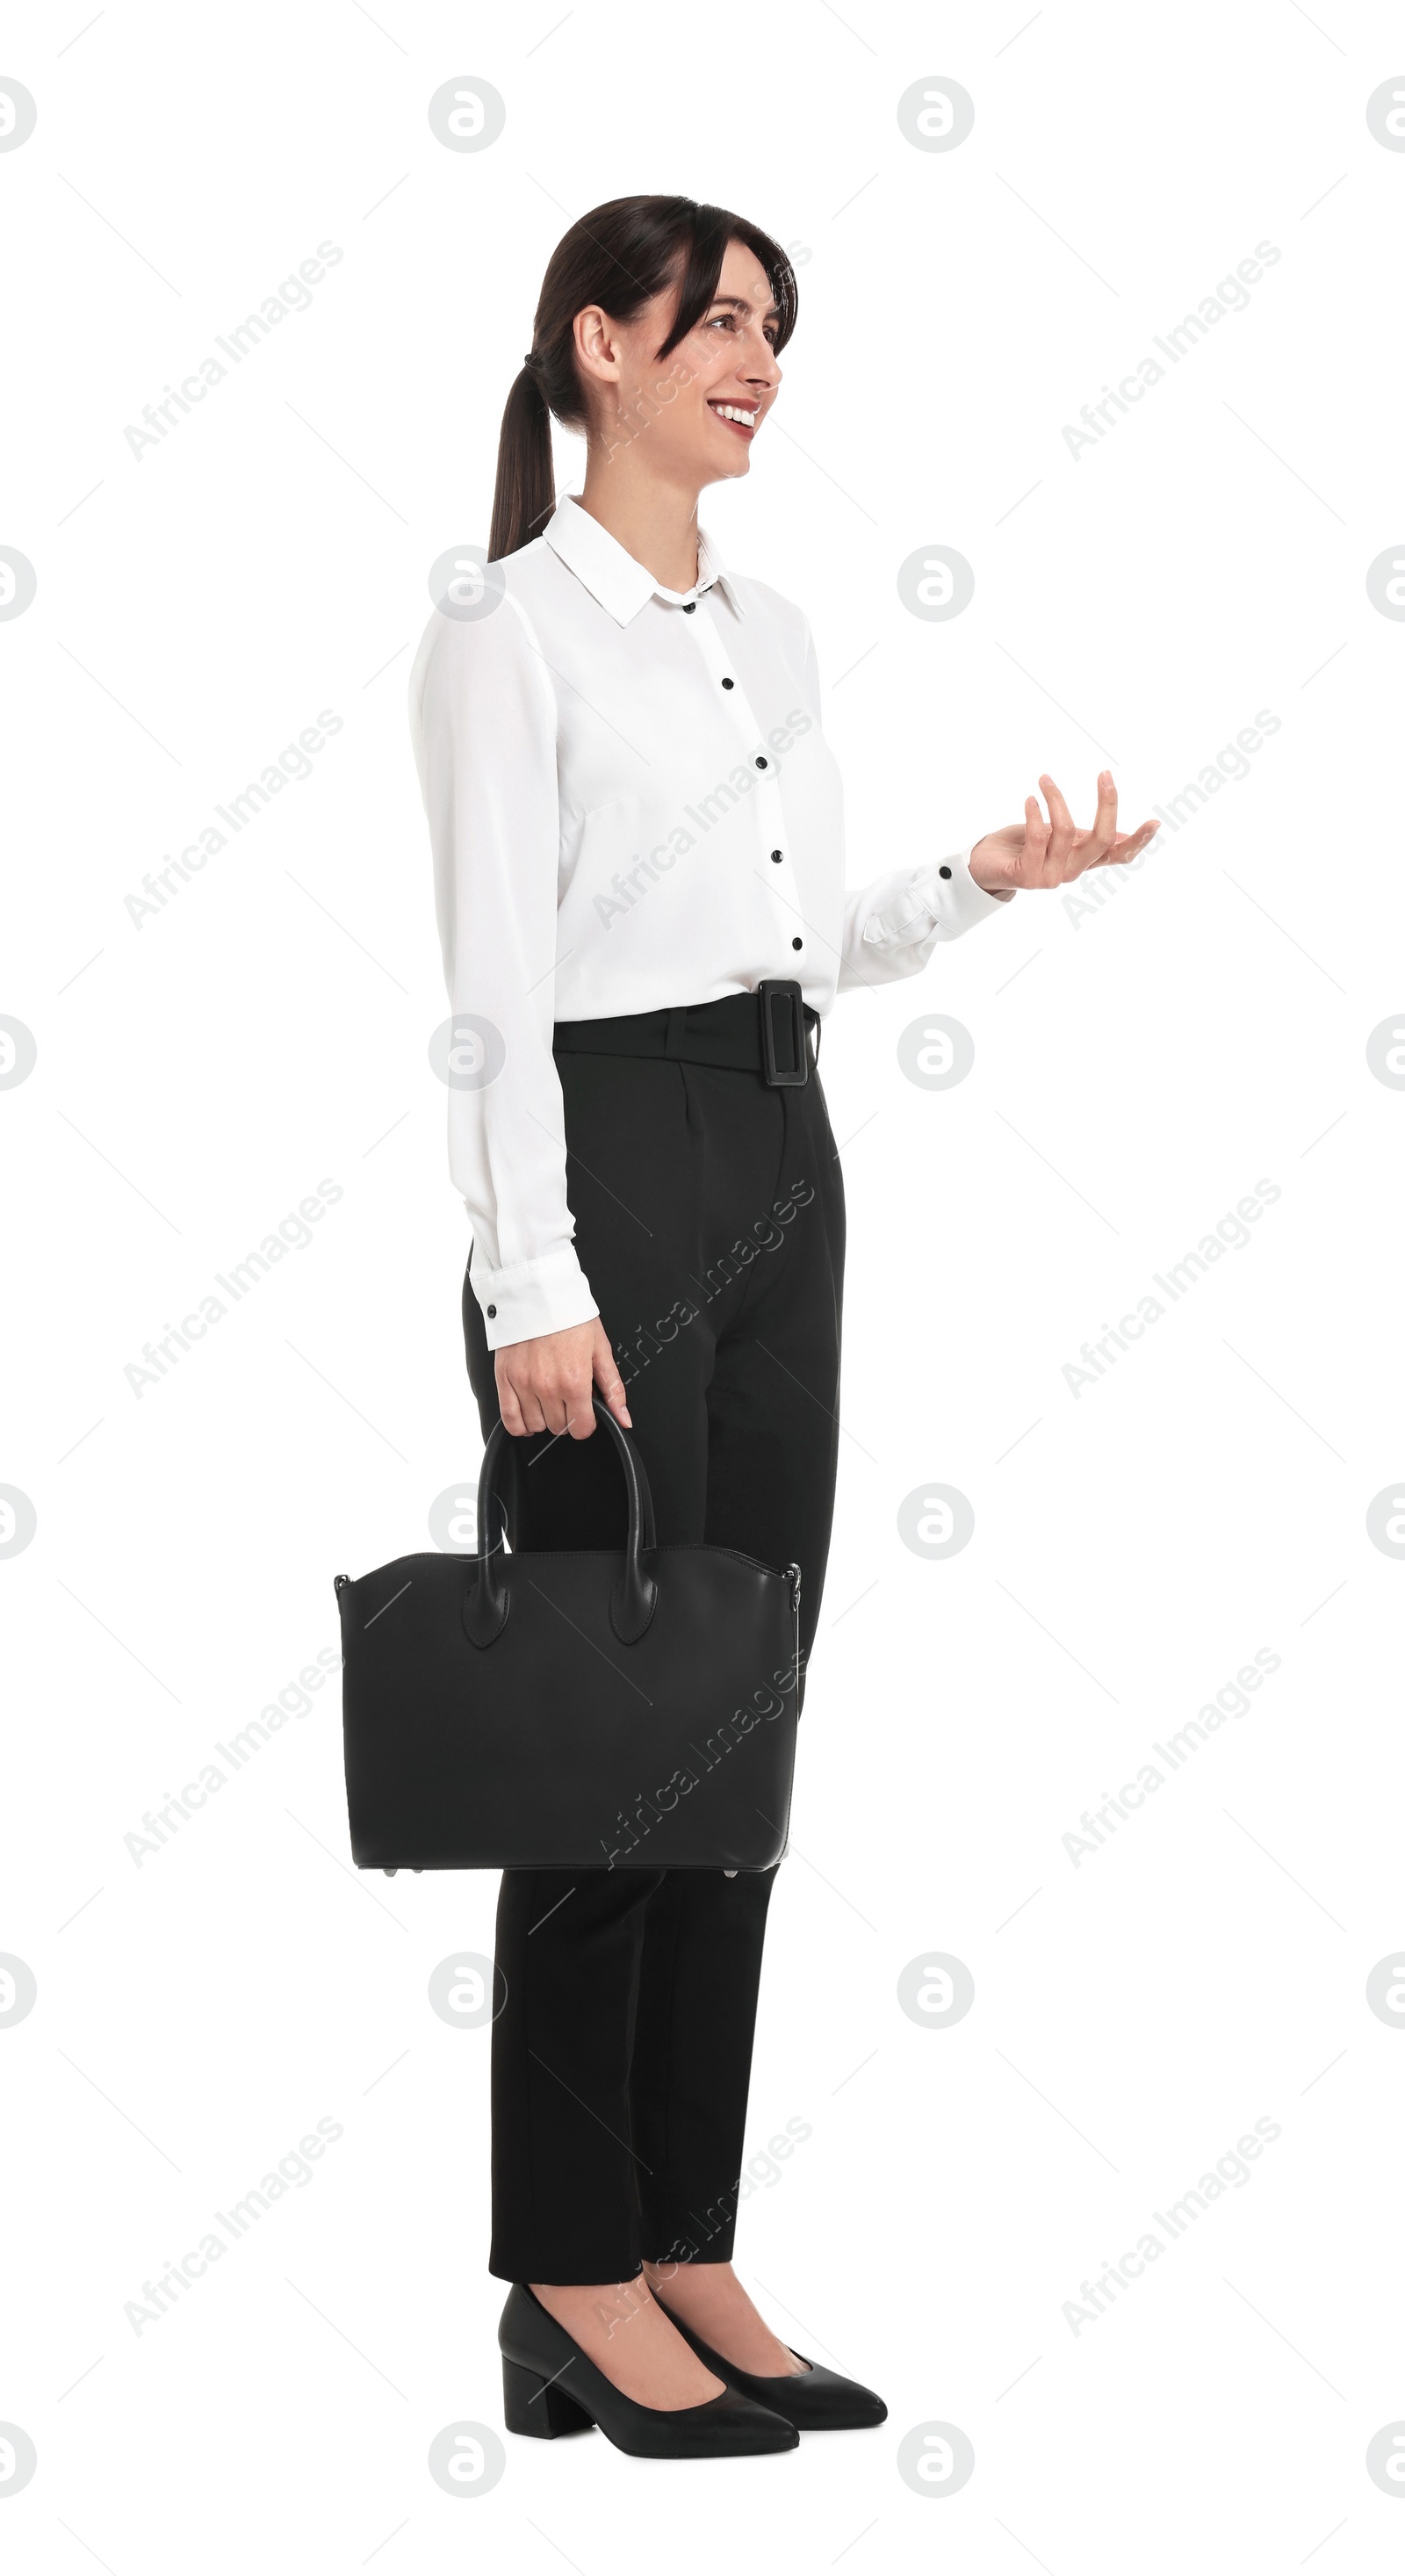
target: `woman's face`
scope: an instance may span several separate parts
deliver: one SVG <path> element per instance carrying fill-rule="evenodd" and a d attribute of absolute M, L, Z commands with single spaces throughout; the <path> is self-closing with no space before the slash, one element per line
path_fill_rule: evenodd
<path fill-rule="evenodd" d="M 662 360 L 654 354 L 668 337 L 678 300 L 673 287 L 652 300 L 630 324 L 616 324 L 596 306 L 576 318 L 577 351 L 583 380 L 591 395 L 593 442 L 608 460 L 626 457 L 665 480 L 698 488 L 749 471 L 750 448 L 778 394 L 782 373 L 773 347 L 778 320 L 769 280 L 752 252 L 735 239 L 727 247 L 713 302 L 691 332 Z"/>

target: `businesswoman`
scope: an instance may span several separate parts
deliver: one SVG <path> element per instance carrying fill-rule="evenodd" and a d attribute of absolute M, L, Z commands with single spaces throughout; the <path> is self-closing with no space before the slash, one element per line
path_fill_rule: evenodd
<path fill-rule="evenodd" d="M 595 1437 L 592 1388 L 637 1441 L 654 1494 L 660 1543 L 713 1543 L 802 1569 L 801 1676 L 818 1624 L 835 1484 L 845 1203 L 816 1060 L 817 1026 L 843 991 L 909 976 L 1024 887 L 1046 887 L 1140 854 L 1156 826 L 1119 835 L 1113 779 L 1101 775 L 1093 828 L 1079 831 L 1050 777 L 1018 823 L 846 890 L 839 776 L 822 734 L 817 660 L 806 615 L 763 583 L 729 570 L 697 522 L 701 488 L 745 473 L 781 389 L 780 355 L 796 324 L 796 281 L 782 249 L 749 221 L 681 197 L 635 196 L 597 208 L 568 231 L 548 264 L 529 350 L 506 401 L 488 567 L 463 561 L 431 618 L 411 679 L 412 726 L 431 835 L 445 973 L 467 1070 L 449 1091 L 451 1169 L 473 1225 L 463 1308 L 468 1366 L 485 1437 L 500 1416 L 511 1438 L 505 1505 L 513 1548 L 612 1547 L 624 1541 L 624 1492 L 610 1444 Z M 512 2283 L 501 2327 L 508 2427 L 548 2437 L 596 2424 L 623 2450 L 669 2457 L 792 2448 L 799 2430 L 879 2423 L 882 2399 L 790 2351 L 754 2307 L 731 2265 L 759 1971 L 773 1873 L 602 1868 L 568 1874 L 505 1872 L 498 1910 L 491 2271 Z M 551 417 L 585 436 L 584 488 L 555 505 Z"/>

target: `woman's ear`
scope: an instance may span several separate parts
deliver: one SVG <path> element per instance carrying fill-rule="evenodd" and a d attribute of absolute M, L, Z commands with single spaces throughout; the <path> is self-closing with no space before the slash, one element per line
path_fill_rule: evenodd
<path fill-rule="evenodd" d="M 622 372 L 611 319 L 600 306 L 593 305 L 585 308 L 574 317 L 573 330 L 577 359 L 583 374 L 600 383 L 618 384 Z"/>

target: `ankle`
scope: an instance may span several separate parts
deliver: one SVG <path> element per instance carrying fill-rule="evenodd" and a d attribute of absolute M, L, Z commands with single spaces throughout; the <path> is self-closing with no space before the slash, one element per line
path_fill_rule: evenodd
<path fill-rule="evenodd" d="M 608 2339 L 634 2321 L 644 2307 L 653 2305 L 651 2287 L 642 2275 L 625 2281 L 590 2284 L 567 2284 L 531 2283 L 527 2285 L 539 2302 L 562 2320 L 568 2315 L 579 2323 L 587 2323 Z"/>
<path fill-rule="evenodd" d="M 651 2292 L 666 2301 L 676 2289 L 686 2291 L 695 2286 L 710 2291 L 740 2288 L 731 2262 L 706 2264 L 672 2261 L 657 2263 L 645 2260 L 641 2276 Z"/>
<path fill-rule="evenodd" d="M 679 2266 L 656 2266 L 646 2263 L 642 2276 L 651 2296 L 666 2309 L 677 2308 L 680 2303 L 675 2288 Z"/>

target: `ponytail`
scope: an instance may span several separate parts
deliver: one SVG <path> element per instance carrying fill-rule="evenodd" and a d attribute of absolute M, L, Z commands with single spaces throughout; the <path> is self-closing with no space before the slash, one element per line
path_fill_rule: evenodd
<path fill-rule="evenodd" d="M 529 355 L 511 387 L 501 424 L 494 501 L 488 552 L 493 563 L 515 552 L 539 534 L 556 501 L 549 411 L 538 364 Z"/>
<path fill-rule="evenodd" d="M 779 319 L 774 346 L 781 350 L 795 328 L 797 286 L 789 258 L 770 236 L 724 209 L 677 196 L 635 196 L 610 202 L 581 218 L 560 241 L 546 271 L 534 325 L 533 346 L 509 392 L 501 427 L 489 548 L 491 562 L 514 553 L 540 535 L 556 501 L 550 419 L 579 430 L 588 428 L 588 412 L 575 361 L 574 320 L 581 309 L 597 304 L 616 321 L 629 322 L 669 284 L 677 284 L 678 298 L 671 328 L 656 357 L 665 359 L 699 322 L 713 301 L 728 243 L 738 239 L 757 257 L 769 279 Z"/>

